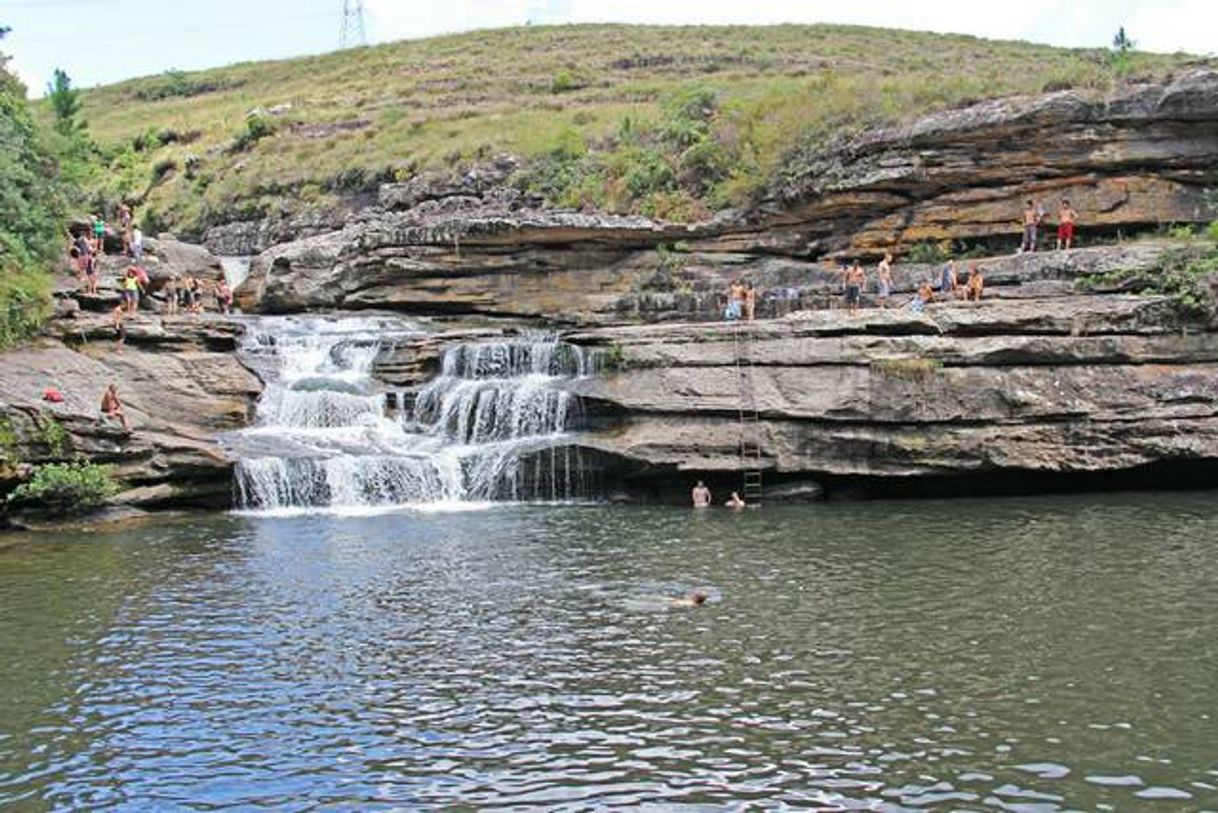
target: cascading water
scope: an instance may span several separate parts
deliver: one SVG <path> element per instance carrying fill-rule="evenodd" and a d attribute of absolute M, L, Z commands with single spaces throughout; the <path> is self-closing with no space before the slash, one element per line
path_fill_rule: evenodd
<path fill-rule="evenodd" d="M 254 426 L 225 438 L 236 459 L 236 497 L 240 508 L 275 511 L 326 509 L 356 511 L 406 505 L 464 504 L 494 500 L 569 500 L 589 497 L 590 474 L 578 451 L 565 442 L 574 401 L 562 383 L 590 373 L 589 357 L 584 350 L 539 333 L 501 341 L 458 344 L 444 353 L 442 373 L 419 392 L 412 415 L 386 416 L 385 399 L 371 373 L 382 343 L 420 334 L 419 326 L 389 317 L 345 317 L 341 319 L 303 318 L 267 319 L 252 323 L 243 349 L 243 360 L 261 374 L 266 384 Z"/>

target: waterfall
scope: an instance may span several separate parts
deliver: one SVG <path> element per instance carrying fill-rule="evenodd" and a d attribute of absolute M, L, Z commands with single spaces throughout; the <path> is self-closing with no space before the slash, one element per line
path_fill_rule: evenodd
<path fill-rule="evenodd" d="M 412 410 L 386 415 L 386 395 L 373 378 L 373 365 L 384 343 L 420 335 L 419 325 L 387 317 L 279 318 L 252 321 L 242 349 L 243 360 L 263 377 L 265 386 L 252 427 L 225 437 L 225 443 L 236 458 L 235 495 L 239 508 L 268 511 L 332 510 L 357 512 L 409 505 L 470 505 L 496 500 L 565 501 L 590 497 L 592 472 L 569 440 L 569 427 L 578 403 L 563 386 L 594 371 L 589 352 L 539 332 L 509 339 L 456 344 L 444 351 L 440 374 L 419 391 Z"/>

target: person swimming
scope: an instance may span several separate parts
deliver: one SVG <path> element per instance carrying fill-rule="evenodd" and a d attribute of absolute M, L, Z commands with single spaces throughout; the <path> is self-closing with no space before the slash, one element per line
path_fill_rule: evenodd
<path fill-rule="evenodd" d="M 709 595 L 704 591 L 700 590 L 695 590 L 679 598 L 673 598 L 668 600 L 668 606 L 675 608 L 695 607 L 703 605 L 706 601 Z"/>

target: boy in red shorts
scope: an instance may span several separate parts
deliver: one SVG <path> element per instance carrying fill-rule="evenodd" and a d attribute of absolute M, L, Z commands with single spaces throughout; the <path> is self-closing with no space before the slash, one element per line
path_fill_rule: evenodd
<path fill-rule="evenodd" d="M 1062 199 L 1059 209 L 1059 222 L 1057 236 L 1057 249 L 1070 249 L 1073 241 L 1077 214 L 1067 199 Z"/>

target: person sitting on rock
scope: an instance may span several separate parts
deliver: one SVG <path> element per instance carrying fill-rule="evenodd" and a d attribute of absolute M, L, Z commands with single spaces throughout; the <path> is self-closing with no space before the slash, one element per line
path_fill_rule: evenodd
<path fill-rule="evenodd" d="M 699 480 L 692 491 L 693 508 L 707 508 L 711 506 L 712 500 L 712 496 L 710 491 L 705 485 L 703 481 Z"/>
<path fill-rule="evenodd" d="M 934 289 L 929 281 L 924 280 L 919 287 L 915 297 L 910 301 L 909 306 L 912 311 L 916 313 L 920 313 L 924 312 L 926 305 L 936 300 Z"/>
<path fill-rule="evenodd" d="M 973 262 L 969 266 L 968 276 L 963 293 L 965 301 L 972 301 L 979 302 L 982 296 L 984 285 L 984 278 L 981 270 L 977 263 Z"/>
<path fill-rule="evenodd" d="M 1070 250 L 1073 241 L 1077 214 L 1071 205 L 1069 200 L 1063 198 L 1059 208 L 1059 221 L 1056 248 Z"/>
<path fill-rule="evenodd" d="M 130 431 L 130 426 L 121 402 L 117 395 L 116 386 L 112 381 L 109 385 L 103 396 L 101 403 L 101 411 L 104 419 L 117 419 L 125 431 Z"/>
<path fill-rule="evenodd" d="M 747 503 L 739 496 L 738 492 L 733 491 L 730 498 L 725 502 L 725 506 L 737 510 L 745 508 Z"/>

